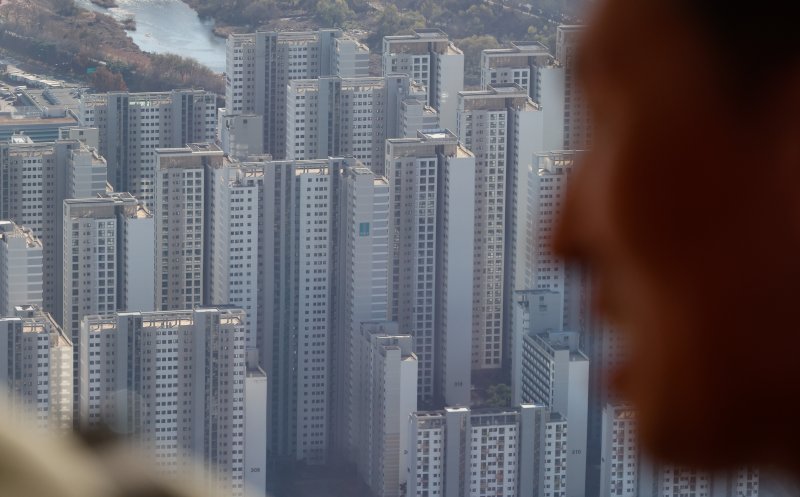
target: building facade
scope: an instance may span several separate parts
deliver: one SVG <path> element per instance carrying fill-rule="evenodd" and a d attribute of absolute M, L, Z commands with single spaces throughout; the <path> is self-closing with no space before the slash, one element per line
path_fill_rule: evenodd
<path fill-rule="evenodd" d="M 475 154 L 476 166 L 474 221 L 473 315 L 472 332 L 472 370 L 499 369 L 503 365 L 505 349 L 504 344 L 509 339 L 504 334 L 506 305 L 507 279 L 513 277 L 514 261 L 518 254 L 513 243 L 516 224 L 513 215 L 516 188 L 524 192 L 524 185 L 517 186 L 516 177 L 529 170 L 534 152 L 542 149 L 542 116 L 540 110 L 520 86 L 513 84 L 493 87 L 487 90 L 460 92 L 459 99 L 457 133 L 463 145 Z"/>
<path fill-rule="evenodd" d="M 569 425 L 566 461 L 567 468 L 566 497 L 581 497 L 586 495 L 589 381 L 589 359 L 579 348 L 580 333 L 553 329 L 559 322 L 563 304 L 557 293 L 531 292 L 520 292 L 514 307 L 517 341 L 522 347 L 516 354 L 518 371 L 512 373 L 512 397 L 523 402 L 546 406 L 553 412 L 561 415 Z"/>
<path fill-rule="evenodd" d="M 583 25 L 559 25 L 556 32 L 556 58 L 564 70 L 564 150 L 584 150 L 590 148 L 592 141 L 592 130 L 589 119 L 588 107 L 584 98 L 578 88 L 575 73 L 577 48 L 585 28 Z"/>
<path fill-rule="evenodd" d="M 368 167 L 379 163 L 383 153 L 383 144 L 386 137 L 386 118 L 387 90 L 384 78 L 366 78 L 344 79 L 337 77 L 322 77 L 314 80 L 294 80 L 289 83 L 287 99 L 286 132 L 286 158 L 294 160 L 319 159 L 335 156 L 354 156 Z"/>
<path fill-rule="evenodd" d="M 384 77 L 343 78 L 339 77 L 323 77 L 311 80 L 294 80 L 289 83 L 287 102 L 286 157 L 290 159 L 323 159 L 328 157 L 353 156 L 365 166 L 379 174 L 384 175 L 384 143 L 387 138 L 415 137 L 419 127 L 436 129 L 438 125 L 438 113 L 426 105 L 425 88 L 412 80 L 406 74 L 391 74 Z"/>
<path fill-rule="evenodd" d="M 259 326 L 263 311 L 258 304 L 263 286 L 262 240 L 263 230 L 263 165 L 237 162 L 226 159 L 219 161 L 212 161 L 213 166 L 208 169 L 208 222 L 206 266 L 207 270 L 206 303 L 231 304 L 246 311 L 248 349 L 254 350 L 259 347 Z"/>
<path fill-rule="evenodd" d="M 331 449 L 346 449 L 348 430 L 332 435 L 331 424 L 341 427 L 348 413 L 337 397 L 347 393 L 338 391 L 347 377 L 346 364 L 331 365 L 331 360 L 353 352 L 346 346 L 356 320 L 375 319 L 369 316 L 385 315 L 382 282 L 387 277 L 385 264 L 387 185 L 385 180 L 372 174 L 354 159 L 331 158 L 312 161 L 277 161 L 264 163 L 264 196 L 273 199 L 265 204 L 264 254 L 265 280 L 262 301 L 264 309 L 262 360 L 273 380 L 271 395 L 271 451 L 278 457 L 318 464 L 325 462 Z"/>
<path fill-rule="evenodd" d="M 62 312 L 65 332 L 76 343 L 81 321 L 85 315 L 106 314 L 121 310 L 154 311 L 154 219 L 142 203 L 127 193 L 108 193 L 92 198 L 64 200 L 63 257 L 63 297 Z"/>
<path fill-rule="evenodd" d="M 67 432 L 73 428 L 73 359 L 72 342 L 48 313 L 35 306 L 22 305 L 15 307 L 13 315 L 0 318 L 0 342 L 4 344 L 0 351 L 0 382 L 6 395 L 6 404 L 11 407 L 10 412 L 21 419 L 32 421 L 39 428 L 45 430 Z"/>
<path fill-rule="evenodd" d="M 246 447 L 250 440 L 245 429 L 245 415 L 254 416 L 256 405 L 264 405 L 266 382 L 248 384 L 248 367 L 246 362 L 244 312 L 231 308 L 198 308 L 193 310 L 157 312 L 126 312 L 105 316 L 88 316 L 82 321 L 80 369 L 80 420 L 83 425 L 92 426 L 102 422 L 128 433 L 152 455 L 163 472 L 179 478 L 192 478 L 203 482 L 212 493 L 223 495 L 244 495 L 246 472 L 265 474 L 266 468 L 245 459 Z M 249 406 L 246 393 L 258 388 L 265 390 L 259 395 L 252 395 L 255 405 Z M 197 473 L 198 467 L 186 456 L 193 456 L 203 462 L 204 473 Z M 253 441 L 264 443 L 263 427 Z M 266 412 L 262 409 L 258 415 L 265 420 Z"/>
<path fill-rule="evenodd" d="M 96 152 L 80 141 L 72 139 L 38 143 L 23 135 L 14 135 L 7 144 L 0 144 L 0 219 L 12 221 L 29 229 L 42 242 L 43 262 L 43 309 L 51 314 L 57 322 L 62 322 L 61 288 L 63 200 L 78 195 L 95 196 L 106 191 L 106 182 L 102 179 L 105 162 Z"/>
<path fill-rule="evenodd" d="M 207 195 L 206 178 L 209 169 L 221 167 L 224 153 L 215 145 L 201 144 L 191 144 L 183 148 L 157 149 L 156 197 L 155 223 L 156 269 L 155 296 L 156 308 L 160 310 L 174 310 L 191 309 L 203 304 L 206 286 L 207 272 L 205 267 L 207 246 L 206 239 L 207 206 L 210 202 Z"/>
<path fill-rule="evenodd" d="M 0 221 L 0 310 L 1 316 L 13 316 L 17 306 L 24 305 L 36 306 L 41 308 L 43 300 L 43 249 L 41 241 L 33 233 L 30 229 L 16 225 L 11 221 Z"/>
<path fill-rule="evenodd" d="M 437 29 L 417 29 L 406 35 L 385 36 L 383 40 L 382 61 L 383 75 L 402 73 L 406 74 L 426 88 L 428 97 L 428 104 L 439 113 L 440 128 L 452 130 L 456 130 L 456 115 L 458 103 L 458 93 L 464 89 L 464 53 L 451 42 L 446 34 Z"/>
<path fill-rule="evenodd" d="M 541 497 L 566 497 L 567 444 L 568 436 L 566 421 L 543 406 L 526 404 L 517 408 L 493 409 L 446 408 L 442 411 L 416 412 L 410 416 L 408 468 L 406 497 L 477 497 L 500 496 Z"/>
<path fill-rule="evenodd" d="M 357 385 L 363 380 L 357 366 L 363 322 L 384 322 L 388 316 L 389 238 L 389 185 L 385 178 L 356 163 L 353 167 L 342 168 L 336 176 L 338 184 L 334 219 L 336 240 L 332 264 L 335 287 L 332 293 L 332 322 L 331 361 L 328 373 L 333 379 L 330 398 L 331 414 L 331 447 L 334 453 L 344 454 L 350 460 L 356 461 L 357 439 L 363 425 L 357 419 L 361 408 L 357 400 Z"/>
<path fill-rule="evenodd" d="M 475 156 L 461 145 L 454 134 L 445 130 L 419 131 L 417 138 L 389 139 L 386 145 L 386 161 L 387 177 L 391 186 L 390 249 L 392 260 L 389 293 L 391 319 L 398 322 L 400 328 L 414 337 L 414 349 L 419 361 L 419 399 L 421 404 L 430 405 L 435 401 L 457 405 L 468 405 L 470 401 L 470 375 L 469 360 L 472 323 L 474 223 L 463 219 L 464 213 L 474 212 L 476 185 Z"/>
<path fill-rule="evenodd" d="M 80 396 L 79 371 L 81 321 L 87 315 L 106 315 L 123 310 L 154 311 L 154 220 L 145 207 L 128 193 L 101 194 L 96 198 L 64 200 L 62 286 L 62 312 L 64 333 L 72 340 L 74 357 L 75 405 L 76 413 Z"/>
<path fill-rule="evenodd" d="M 155 202 L 155 177 L 157 172 L 156 149 L 183 147 L 190 143 L 214 143 L 217 125 L 216 95 L 202 90 L 174 90 L 169 92 L 138 93 L 118 92 L 84 95 L 81 99 L 79 112 L 82 125 L 99 128 L 100 141 L 99 151 L 108 163 L 108 181 L 116 191 L 130 193 L 143 202 L 154 213 L 157 209 Z"/>
<path fill-rule="evenodd" d="M 406 458 L 409 451 L 408 442 L 409 416 L 416 411 L 417 365 L 416 357 L 412 351 L 413 341 L 411 335 L 398 335 L 396 324 L 367 322 L 362 324 L 360 340 L 355 344 L 359 356 L 356 361 L 358 373 L 354 386 L 356 407 L 354 423 L 357 428 L 355 459 L 359 474 L 368 485 L 375 496 L 388 497 L 398 497 L 402 495 L 402 486 L 406 484 Z"/>
<path fill-rule="evenodd" d="M 312 32 L 260 32 L 245 34 L 233 34 L 228 37 L 226 63 L 226 116 L 251 114 L 263 117 L 263 150 L 256 153 L 269 153 L 276 159 L 286 159 L 287 116 L 286 112 L 287 86 L 291 81 L 299 79 L 312 79 L 329 76 L 352 77 L 365 77 L 369 75 L 369 49 L 357 40 L 337 29 L 324 29 Z"/>
<path fill-rule="evenodd" d="M 600 483 L 600 497 L 624 496 L 637 497 L 757 497 L 759 494 L 760 472 L 752 468 L 742 468 L 732 471 L 714 474 L 694 469 L 654 463 L 641 452 L 637 439 L 637 420 L 635 408 L 626 403 L 607 403 L 603 411 Z"/>

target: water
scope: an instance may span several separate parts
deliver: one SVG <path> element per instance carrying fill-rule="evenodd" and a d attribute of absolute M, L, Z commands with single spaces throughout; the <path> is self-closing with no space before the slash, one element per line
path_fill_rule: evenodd
<path fill-rule="evenodd" d="M 136 30 L 127 32 L 136 44 L 145 52 L 168 53 L 194 58 L 214 71 L 222 73 L 225 69 L 225 39 L 215 36 L 212 30 L 214 26 L 213 21 L 202 21 L 196 12 L 180 0 L 116 0 L 118 7 L 107 9 L 94 5 L 88 0 L 75 0 L 79 6 L 93 11 L 108 14 L 119 21 L 132 16 L 136 22 Z"/>

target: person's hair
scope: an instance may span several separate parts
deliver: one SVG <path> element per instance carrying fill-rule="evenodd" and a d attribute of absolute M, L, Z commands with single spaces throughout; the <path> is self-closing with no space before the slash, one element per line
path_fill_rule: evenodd
<path fill-rule="evenodd" d="M 797 7 L 795 3 L 786 1 L 755 3 L 739 6 L 734 2 L 718 0 L 678 0 L 682 7 L 696 20 L 727 63 L 740 66 L 741 72 L 759 78 L 769 76 L 794 66 L 800 59 L 800 29 L 797 22 Z"/>

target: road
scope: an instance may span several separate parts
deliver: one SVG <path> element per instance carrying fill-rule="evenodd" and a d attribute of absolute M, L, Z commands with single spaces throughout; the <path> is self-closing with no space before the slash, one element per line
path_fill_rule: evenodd
<path fill-rule="evenodd" d="M 562 19 L 554 19 L 539 12 L 535 13 L 521 8 L 517 6 L 508 4 L 502 1 L 488 0 L 482 0 L 486 3 L 495 6 L 499 6 L 507 10 L 509 10 L 517 14 L 524 16 L 543 20 L 548 23 L 555 26 L 561 24 L 574 23 L 578 23 L 579 21 L 572 19 L 566 17 Z"/>

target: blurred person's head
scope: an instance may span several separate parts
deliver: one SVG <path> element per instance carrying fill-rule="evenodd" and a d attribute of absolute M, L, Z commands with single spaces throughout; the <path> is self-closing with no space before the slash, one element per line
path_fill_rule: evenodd
<path fill-rule="evenodd" d="M 728 2 L 695 0 L 600 0 L 583 42 L 578 74 L 594 120 L 593 143 L 572 183 L 556 243 L 559 252 L 588 264 L 594 272 L 597 306 L 632 345 L 630 362 L 614 374 L 614 386 L 638 408 L 639 432 L 643 445 L 655 456 L 678 463 L 714 467 L 753 463 L 795 464 L 800 438 L 800 418 L 792 406 L 800 394 L 800 360 L 793 355 L 800 347 L 800 141 L 800 31 L 787 1 L 740 5 Z"/>

